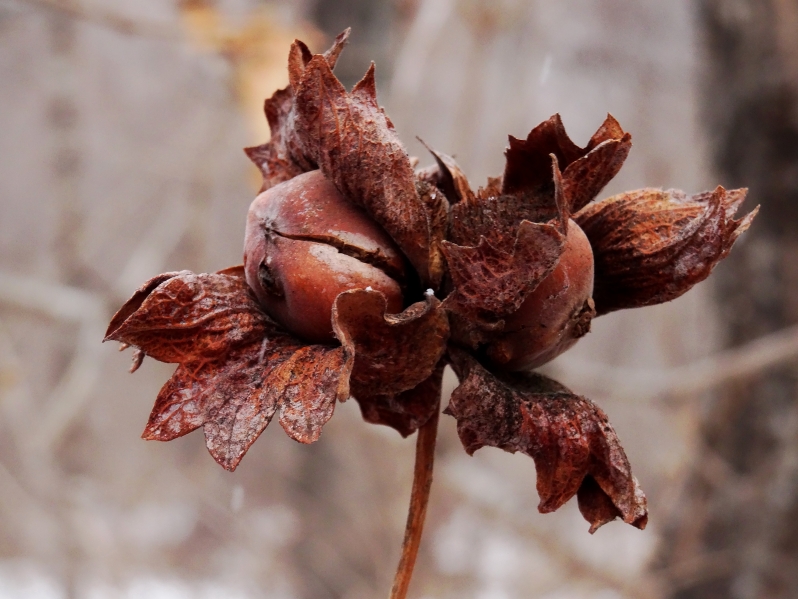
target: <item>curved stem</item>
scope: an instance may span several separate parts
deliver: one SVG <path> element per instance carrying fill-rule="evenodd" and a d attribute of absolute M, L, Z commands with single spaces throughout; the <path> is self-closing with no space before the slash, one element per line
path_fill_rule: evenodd
<path fill-rule="evenodd" d="M 405 599 L 414 568 L 422 534 L 432 480 L 434 456 L 439 416 L 439 409 L 437 405 L 434 413 L 427 422 L 418 431 L 413 483 L 406 527 L 401 556 L 390 595 L 390 599 Z"/>

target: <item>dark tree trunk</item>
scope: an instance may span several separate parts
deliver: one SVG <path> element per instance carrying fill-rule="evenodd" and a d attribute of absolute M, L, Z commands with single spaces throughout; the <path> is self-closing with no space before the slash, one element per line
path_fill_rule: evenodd
<path fill-rule="evenodd" d="M 729 344 L 737 345 L 798 322 L 798 0 L 704 0 L 699 3 L 699 24 L 708 58 L 704 82 L 704 119 L 710 134 L 714 164 L 725 187 L 750 187 L 748 208 L 761 203 L 762 211 L 744 240 L 718 272 L 718 301 Z M 706 410 L 700 450 L 681 507 L 666 528 L 663 565 L 672 598 L 798 598 L 798 371 L 795 365 L 764 373 L 755 380 L 722 390 Z"/>

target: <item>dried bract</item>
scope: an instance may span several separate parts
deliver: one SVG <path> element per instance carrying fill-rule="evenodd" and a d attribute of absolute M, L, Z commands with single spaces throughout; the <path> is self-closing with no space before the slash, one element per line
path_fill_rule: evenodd
<path fill-rule="evenodd" d="M 443 273 L 431 271 L 430 264 L 439 263 L 431 253 L 435 249 L 431 242 L 427 209 L 417 194 L 410 160 L 386 115 L 377 103 L 373 66 L 349 94 L 333 74 L 327 61 L 318 56 L 309 61 L 296 86 L 297 132 L 305 148 L 324 174 L 352 202 L 367 209 L 376 222 L 390 234 L 416 269 L 423 284 L 436 286 Z"/>
<path fill-rule="evenodd" d="M 616 516 L 641 529 L 645 527 L 647 520 L 646 498 L 640 493 L 624 451 L 604 412 L 589 400 L 574 394 L 561 385 L 539 374 L 492 375 L 464 352 L 454 349 L 450 354 L 452 365 L 462 382 L 452 395 L 447 412 L 457 419 L 459 436 L 469 454 L 486 445 L 500 448 L 510 452 L 520 451 L 534 458 L 537 474 L 537 489 L 540 497 L 539 512 L 544 513 L 555 511 L 586 485 L 583 515 L 591 522 L 591 532 Z M 613 505 L 614 513 L 610 519 L 606 509 L 593 507 L 603 500 L 602 506 Z"/>
<path fill-rule="evenodd" d="M 154 286 L 147 284 L 118 312 L 106 337 L 134 345 L 156 359 L 181 364 L 160 392 L 143 435 L 145 439 L 170 440 L 203 426 L 209 451 L 224 468 L 233 470 L 251 445 L 268 424 L 276 411 L 280 409 L 280 423 L 290 436 L 300 442 L 309 443 L 318 439 L 322 427 L 332 415 L 336 399 L 343 400 L 349 396 L 348 379 L 352 364 L 341 347 L 307 346 L 283 331 L 260 308 L 240 271 L 235 274 L 195 274 L 183 271 Z M 132 305 L 139 304 L 131 314 Z"/>
<path fill-rule="evenodd" d="M 506 318 L 501 332 L 492 337 L 486 348 L 486 354 L 491 363 L 504 370 L 529 370 L 546 363 L 575 344 L 581 337 L 588 333 L 595 311 L 592 298 L 593 286 L 593 256 L 590 244 L 582 229 L 571 221 L 563 250 L 555 267 L 525 299 L 516 312 Z"/>
<path fill-rule="evenodd" d="M 387 394 L 376 392 L 372 395 L 364 394 L 354 395 L 359 404 L 364 420 L 370 423 L 391 426 L 405 438 L 416 431 L 428 421 L 439 408 L 439 402 L 441 394 L 442 379 L 445 361 L 441 360 L 430 376 L 415 387 L 397 394 Z"/>
<path fill-rule="evenodd" d="M 718 262 L 728 254 L 737 238 L 749 227 L 758 209 L 736 220 L 732 217 L 744 199 L 747 190 L 725 190 L 719 186 L 715 191 L 689 196 L 678 190 L 643 189 L 624 193 L 587 206 L 573 217 L 585 232 L 593 248 L 596 263 L 594 299 L 598 315 L 616 310 L 657 304 L 675 299 L 706 278 Z"/>
<path fill-rule="evenodd" d="M 305 154 L 295 129 L 294 91 L 291 85 L 274 93 L 272 97 L 265 100 L 264 111 L 271 130 L 271 140 L 265 144 L 244 149 L 248 156 L 261 170 L 263 177 L 262 192 L 301 173 L 315 169 L 316 165 Z M 305 44 L 298 40 L 292 45 L 289 57 L 289 77 L 293 80 L 297 79 L 312 55 Z M 323 55 L 331 69 L 335 67 L 336 62 L 348 40 L 351 29 L 347 29 L 336 38 L 332 47 Z"/>
<path fill-rule="evenodd" d="M 553 512 L 575 495 L 591 532 L 617 518 L 642 529 L 647 521 L 646 500 L 606 414 L 590 400 L 541 375 L 526 371 L 554 359 L 589 331 L 593 317 L 616 310 L 670 301 L 706 277 L 750 224 L 756 212 L 734 219 L 746 190 L 723 190 L 688 196 L 681 192 L 644 189 L 593 202 L 630 153 L 631 138 L 610 115 L 583 148 L 569 138 L 558 114 L 539 125 L 522 140 L 511 137 L 503 173 L 475 192 L 453 158 L 430 148 L 435 164 L 416 170 L 377 98 L 373 68 L 348 92 L 332 72 L 349 34 L 347 29 L 326 53 L 314 55 L 300 40 L 293 43 L 288 56 L 289 86 L 265 101 L 265 112 L 273 135 L 268 143 L 245 150 L 263 173 L 263 192 L 253 203 L 248 217 L 243 265 L 214 274 L 166 273 L 147 281 L 115 315 L 106 336 L 136 348 L 135 368 L 143 355 L 180 365 L 159 394 L 143 437 L 167 441 L 203 426 L 210 453 L 231 471 L 276 413 L 287 434 L 303 444 L 317 440 L 337 401 L 355 397 L 367 422 L 386 425 L 406 436 L 420 429 L 414 493 L 428 494 L 444 366 L 450 363 L 460 381 L 445 412 L 456 418 L 459 436 L 468 454 L 488 445 L 534 458 L 541 512 Z M 414 496 L 406 547 L 416 547 L 425 502 Z"/>
<path fill-rule="evenodd" d="M 529 209 L 538 211 L 531 220 L 547 220 L 555 217 L 554 206 L 547 200 L 553 193 L 553 182 L 550 175 L 550 156 L 555 156 L 562 172 L 562 183 L 569 212 L 575 212 L 592 200 L 617 173 L 625 160 L 631 147 L 631 136 L 625 132 L 610 114 L 584 148 L 577 147 L 566 134 L 561 118 L 558 113 L 531 131 L 524 141 L 510 136 L 510 146 L 506 153 L 506 164 L 502 182 L 502 194 L 524 197 L 529 205 Z"/>
<path fill-rule="evenodd" d="M 429 293 L 424 301 L 415 303 L 400 314 L 386 314 L 387 301 L 381 293 L 369 290 L 352 290 L 339 295 L 335 303 L 332 319 L 337 337 L 354 359 L 351 381 L 352 394 L 356 397 L 383 394 L 397 394 L 415 387 L 430 376 L 444 353 L 449 333 L 448 319 L 438 300 Z"/>

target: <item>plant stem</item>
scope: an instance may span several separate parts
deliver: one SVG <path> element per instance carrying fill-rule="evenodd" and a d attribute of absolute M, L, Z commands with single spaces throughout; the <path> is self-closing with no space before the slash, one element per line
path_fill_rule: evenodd
<path fill-rule="evenodd" d="M 418 429 L 413 483 L 406 527 L 401 556 L 390 595 L 390 599 L 405 599 L 415 564 L 424 524 L 432 481 L 434 456 L 439 416 L 439 410 L 437 406 L 434 413 L 426 423 Z"/>

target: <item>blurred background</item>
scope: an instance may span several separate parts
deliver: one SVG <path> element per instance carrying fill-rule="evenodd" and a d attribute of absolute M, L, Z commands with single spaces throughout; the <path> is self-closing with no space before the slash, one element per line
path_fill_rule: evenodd
<path fill-rule="evenodd" d="M 711 279 L 670 304 L 602 317 L 579 346 L 547 367 L 561 382 L 599 402 L 610 416 L 650 501 L 650 526 L 642 532 L 616 521 L 591 536 L 573 501 L 555 515 L 538 514 L 533 460 L 486 447 L 470 459 L 461 448 L 452 418 L 443 417 L 430 510 L 411 597 L 429 599 L 798 598 L 798 330 L 798 168 L 798 0 L 315 0 L 0 0 L 0 597 L 14 599 L 196 598 L 363 599 L 387 596 L 399 554 L 412 474 L 414 440 L 363 422 L 354 401 L 340 405 L 317 445 L 300 446 L 273 423 L 231 475 L 210 459 L 199 431 L 167 444 L 139 440 L 154 398 L 174 367 L 148 360 L 134 376 L 127 373 L 130 355 L 100 342 L 110 315 L 146 278 L 167 270 L 214 271 L 240 262 L 245 212 L 261 181 L 241 149 L 268 139 L 261 102 L 285 83 L 288 46 L 298 36 L 319 52 L 347 25 L 354 31 L 336 73 L 350 87 L 375 60 L 380 98 L 411 154 L 430 162 L 415 136 L 456 157 L 475 187 L 502 170 L 507 133 L 522 137 L 536 124 L 559 111 L 574 141 L 583 145 L 610 111 L 633 136 L 633 153 L 603 195 L 646 186 L 680 188 L 691 193 L 723 186 L 751 188 L 747 209 L 763 204 L 758 220 Z"/>

